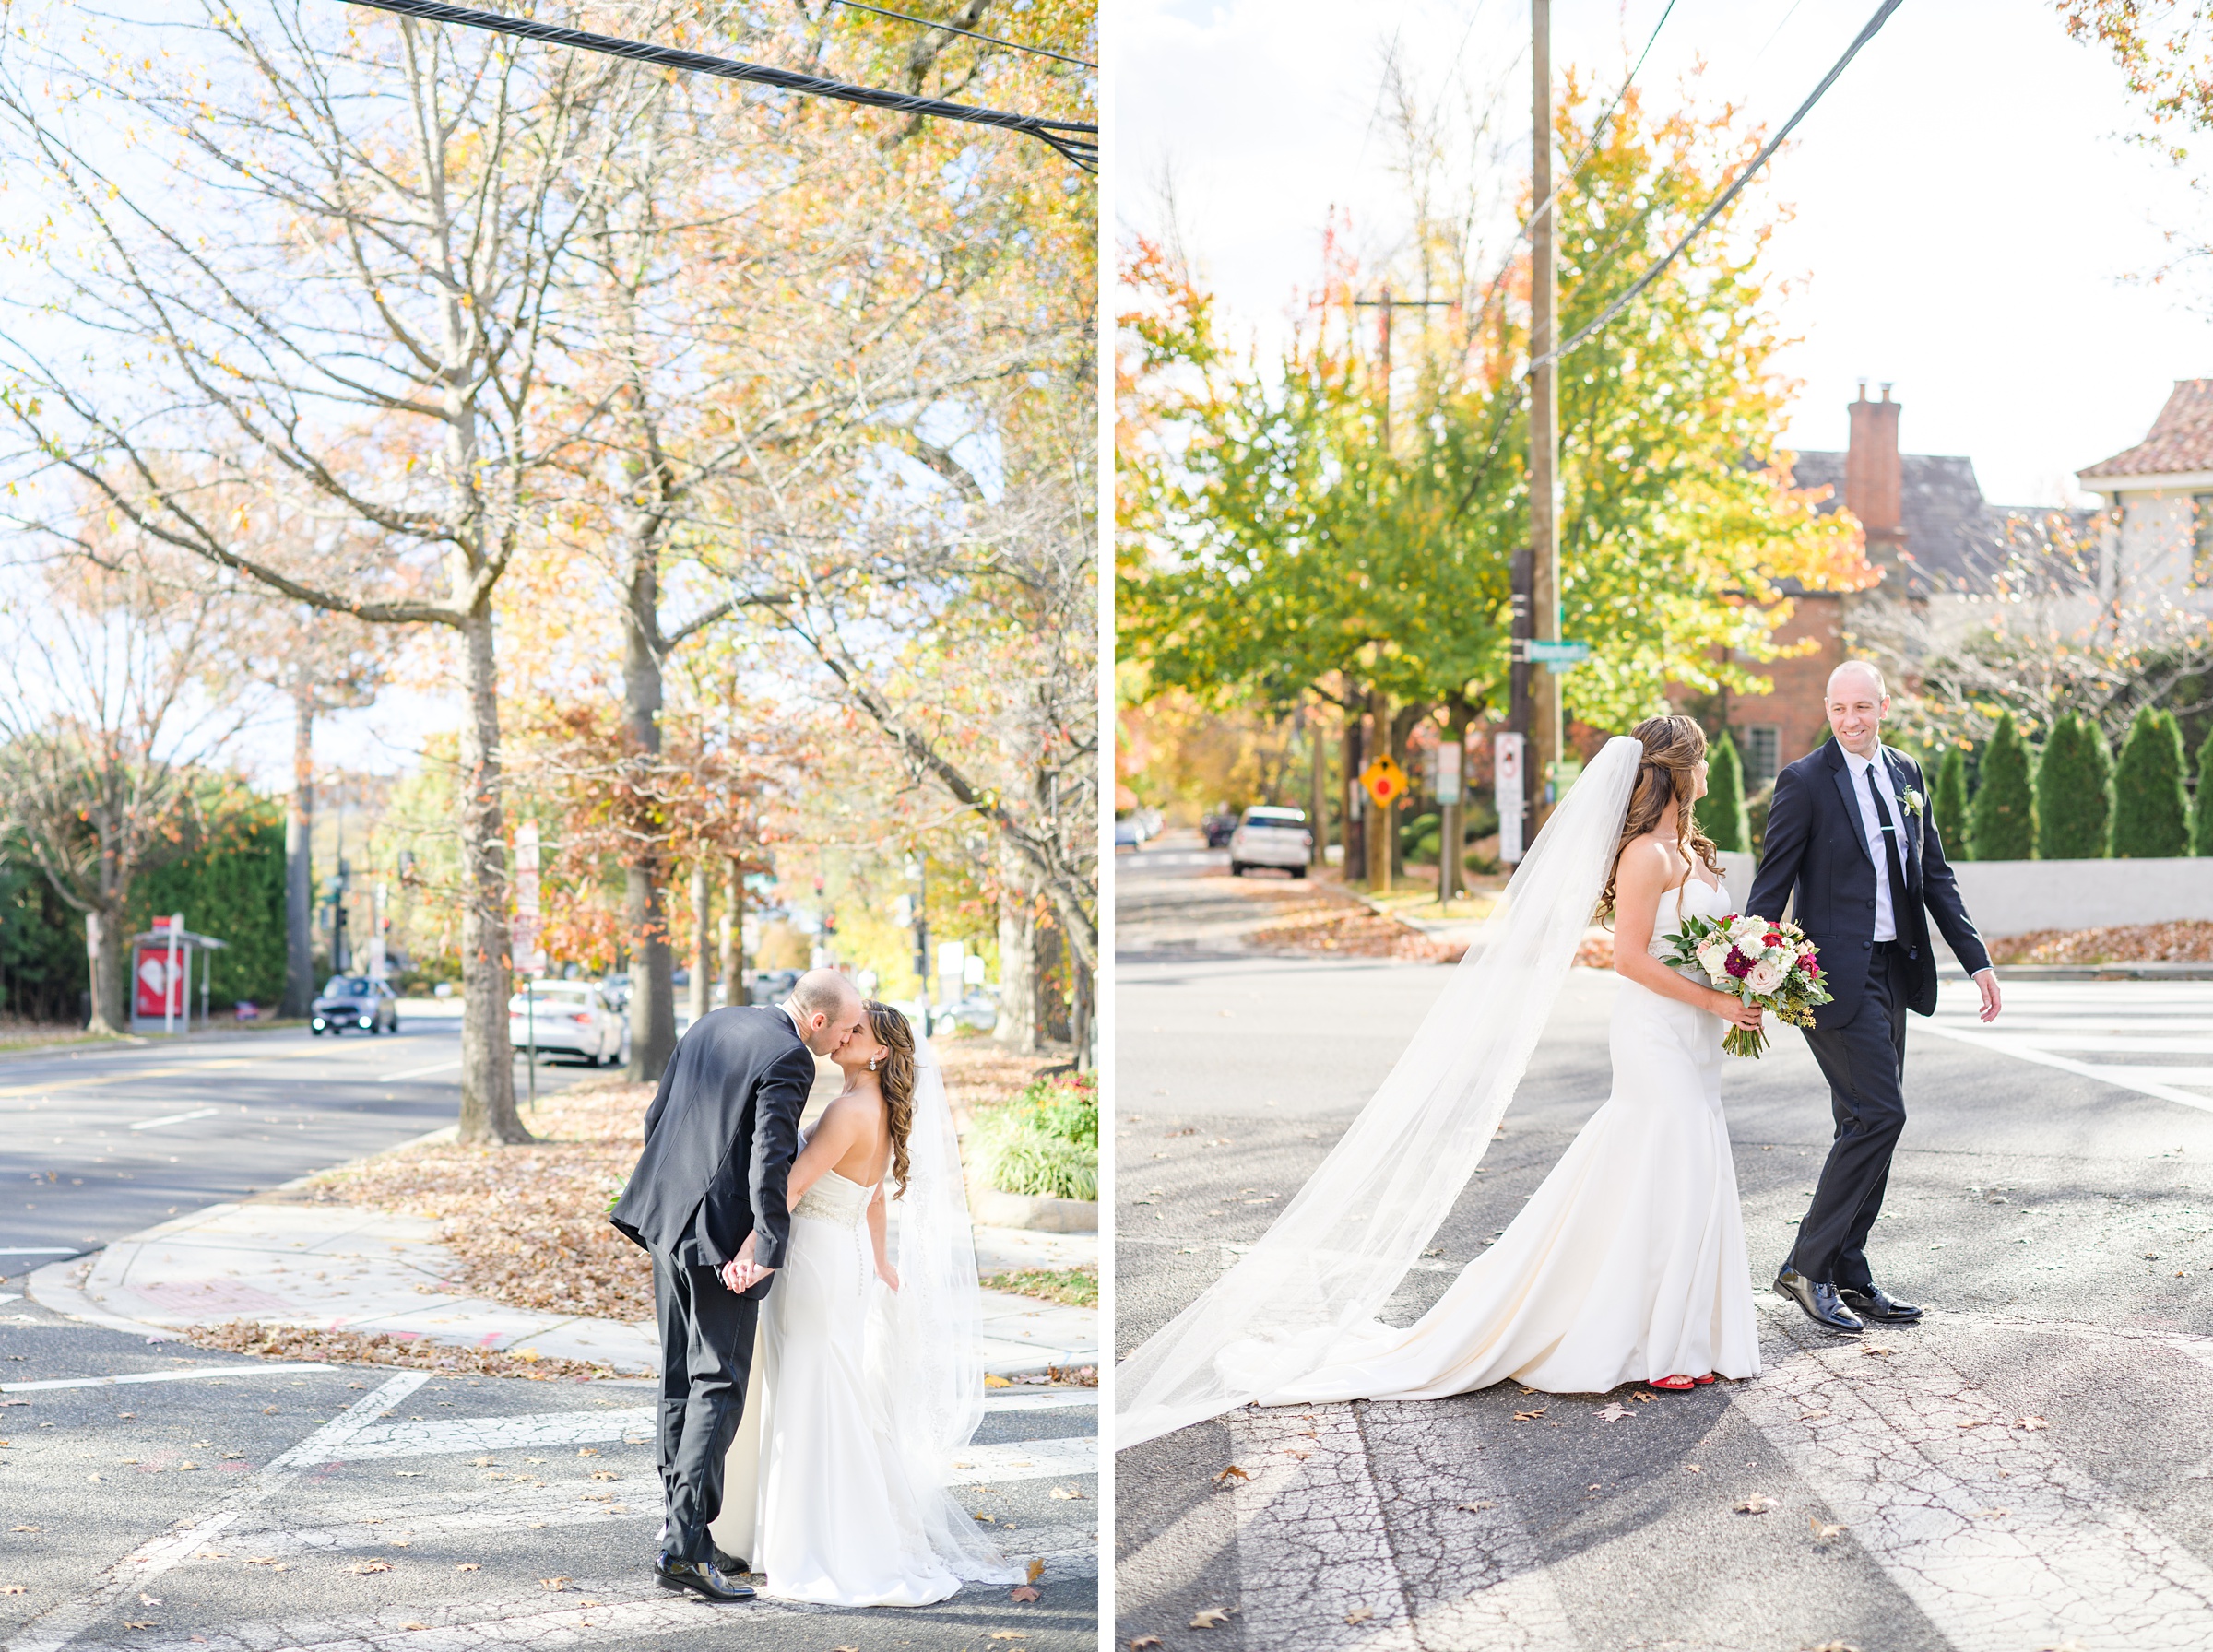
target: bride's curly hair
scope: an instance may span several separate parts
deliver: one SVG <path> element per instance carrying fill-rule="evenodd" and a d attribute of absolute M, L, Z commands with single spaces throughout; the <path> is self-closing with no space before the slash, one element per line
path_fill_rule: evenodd
<path fill-rule="evenodd" d="M 885 1102 L 893 1157 L 892 1174 L 897 1184 L 899 1197 L 905 1191 L 910 1169 L 909 1141 L 914 1117 L 914 1093 L 918 1058 L 913 1031 L 905 1016 L 897 1008 L 871 999 L 864 1005 L 874 1038 L 889 1051 L 876 1075 Z"/>
<path fill-rule="evenodd" d="M 1644 748 L 1621 832 L 1600 902 L 1600 912 L 1610 917 L 1614 914 L 1619 857 L 1632 842 L 1655 831 L 1670 800 L 1676 804 L 1676 844 L 1686 861 L 1695 856 L 1718 877 L 1721 872 L 1714 844 L 1696 826 L 1692 791 L 1697 765 L 1706 755 L 1707 739 L 1699 725 L 1688 716 L 1677 714 L 1646 719 L 1630 732 Z"/>

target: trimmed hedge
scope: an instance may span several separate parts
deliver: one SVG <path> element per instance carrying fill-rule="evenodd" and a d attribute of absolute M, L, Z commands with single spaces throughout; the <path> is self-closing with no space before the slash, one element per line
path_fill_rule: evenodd
<path fill-rule="evenodd" d="M 1746 852 L 1751 848 L 1750 826 L 1746 814 L 1742 765 L 1731 733 L 1725 727 L 1710 744 L 1707 796 L 1695 806 L 1696 822 L 1719 851 Z"/>
<path fill-rule="evenodd" d="M 2078 714 L 2060 717 L 2045 744 L 2037 772 L 2036 787 L 2039 856 L 2045 859 L 2102 858 L 2109 854 L 2113 795 L 2113 761 L 2101 729 Z"/>
<path fill-rule="evenodd" d="M 2157 858 L 2188 855 L 2190 839 L 2189 806 L 2183 785 L 2184 753 L 2179 726 L 2172 714 L 2145 706 L 2137 712 L 2121 752 L 2115 784 L 2116 802 L 2112 851 L 2115 857 Z"/>
<path fill-rule="evenodd" d="M 1932 806 L 1936 834 L 1947 860 L 1963 860 L 1972 858 L 1965 757 L 1959 747 L 1950 747 L 1946 751 L 1936 772 Z"/>
<path fill-rule="evenodd" d="M 2198 752 L 2194 803 L 2191 853 L 2195 856 L 2213 856 L 2213 785 L 2207 785 L 2208 774 L 2213 774 L 2213 731 L 2209 731 Z"/>
<path fill-rule="evenodd" d="M 1971 804 L 1970 831 L 1974 860 L 2019 860 L 2031 858 L 2036 840 L 2035 813 L 2030 755 L 2015 725 L 2011 712 L 2003 714 L 1982 759 L 1980 783 Z"/>

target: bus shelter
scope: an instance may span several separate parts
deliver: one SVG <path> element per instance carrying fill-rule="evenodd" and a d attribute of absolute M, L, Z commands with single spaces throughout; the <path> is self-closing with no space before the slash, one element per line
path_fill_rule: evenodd
<path fill-rule="evenodd" d="M 166 918 L 157 917 L 150 931 L 132 938 L 130 944 L 131 985 L 131 1032 L 143 1034 L 183 1034 L 190 1031 L 195 980 L 196 975 L 203 1032 L 208 1028 L 210 988 L 207 954 L 226 947 L 225 941 L 186 930 L 182 914 Z"/>

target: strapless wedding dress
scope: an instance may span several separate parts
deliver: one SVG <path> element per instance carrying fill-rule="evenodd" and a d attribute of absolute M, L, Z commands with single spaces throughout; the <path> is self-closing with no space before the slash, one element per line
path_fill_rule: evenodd
<path fill-rule="evenodd" d="M 1746 1244 L 1720 1086 L 1725 1023 L 1719 1017 L 1620 979 L 1610 1026 L 1613 1092 L 1494 1245 L 1473 1259 L 1429 1312 L 1403 1329 L 1375 1322 L 1344 1339 L 1320 1367 L 1260 1403 L 1437 1398 L 1484 1387 L 1509 1377 L 1546 1393 L 1602 1393 L 1621 1385 L 1678 1374 L 1749 1377 L 1760 1369 Z M 1663 896 L 1651 951 L 1664 957 L 1683 913 L 1714 917 L 1730 912 L 1725 891 L 1695 879 Z"/>
<path fill-rule="evenodd" d="M 762 1594 L 789 1600 L 847 1606 L 920 1606 L 949 1599 L 963 1586 L 931 1541 L 930 1529 L 951 1516 L 967 1524 L 941 1484 L 921 1482 L 894 1437 L 879 1386 L 869 1377 L 868 1341 L 871 1305 L 884 1287 L 877 1278 L 865 1214 L 876 1190 L 830 1170 L 811 1186 L 791 1210 L 789 1246 L 760 1316 L 748 1404 L 727 1460 L 723 1513 L 710 1528 L 718 1547 L 767 1575 Z"/>

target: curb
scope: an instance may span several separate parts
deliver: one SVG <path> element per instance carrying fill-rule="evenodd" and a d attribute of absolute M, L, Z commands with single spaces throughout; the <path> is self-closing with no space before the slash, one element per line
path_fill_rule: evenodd
<path fill-rule="evenodd" d="M 106 1328 L 142 1337 L 149 1343 L 182 1341 L 186 1339 L 175 1330 L 109 1313 L 94 1304 L 82 1290 L 82 1281 L 100 1252 L 95 1252 L 33 1269 L 24 1281 L 24 1293 L 29 1300 L 56 1314 Z"/>

